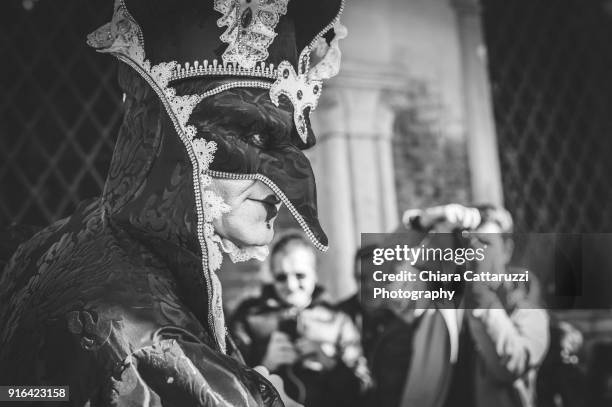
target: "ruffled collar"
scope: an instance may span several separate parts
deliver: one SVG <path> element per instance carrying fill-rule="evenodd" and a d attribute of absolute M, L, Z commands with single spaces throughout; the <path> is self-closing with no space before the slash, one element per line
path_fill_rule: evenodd
<path fill-rule="evenodd" d="M 244 262 L 253 259 L 264 261 L 267 257 L 269 253 L 269 249 L 267 245 L 257 246 L 239 247 L 227 238 L 223 238 L 215 233 L 210 239 L 217 244 L 217 246 L 222 252 L 227 254 L 233 263 Z"/>

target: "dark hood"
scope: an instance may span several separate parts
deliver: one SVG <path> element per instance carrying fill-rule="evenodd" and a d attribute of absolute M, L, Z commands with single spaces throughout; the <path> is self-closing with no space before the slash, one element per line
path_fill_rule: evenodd
<path fill-rule="evenodd" d="M 151 87 L 134 70 L 120 63 L 119 68 L 119 83 L 125 94 L 125 115 L 119 133 L 103 194 L 103 198 L 106 215 L 120 224 L 153 240 L 164 241 L 168 244 L 186 249 L 196 255 L 201 255 L 196 233 L 197 227 L 197 217 L 193 192 L 192 165 L 163 105 Z"/>
<path fill-rule="evenodd" d="M 208 270 L 202 268 L 202 252 L 197 236 L 197 218 L 193 189 L 192 165 L 163 105 L 151 87 L 131 68 L 121 63 L 118 68 L 120 85 L 126 96 L 124 104 L 125 111 L 103 193 L 102 202 L 105 218 L 112 228 L 119 228 L 128 233 L 164 261 L 177 280 L 181 298 L 198 319 L 206 326 L 212 327 L 209 298 L 212 289 Z M 130 253 L 131 247 L 125 249 Z"/>

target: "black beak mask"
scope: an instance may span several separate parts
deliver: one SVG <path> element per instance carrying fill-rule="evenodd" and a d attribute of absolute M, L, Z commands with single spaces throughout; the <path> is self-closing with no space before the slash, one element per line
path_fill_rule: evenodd
<path fill-rule="evenodd" d="M 197 130 L 197 136 L 217 145 L 208 173 L 216 177 L 240 179 L 258 179 L 270 187 L 286 206 L 314 244 L 321 250 L 325 250 L 328 242 L 318 220 L 315 181 L 310 162 L 301 150 L 313 146 L 315 139 L 311 131 L 306 144 L 301 140 L 295 129 L 291 104 L 281 97 L 280 107 L 276 107 L 271 101 L 267 90 L 257 89 L 235 88 L 205 99 L 196 106 L 189 121 Z"/>

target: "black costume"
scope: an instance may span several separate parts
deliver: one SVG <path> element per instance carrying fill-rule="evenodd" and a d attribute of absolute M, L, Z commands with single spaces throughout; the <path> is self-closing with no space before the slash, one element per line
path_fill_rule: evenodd
<path fill-rule="evenodd" d="M 317 247 L 326 250 L 327 240 L 317 220 L 314 179 L 307 159 L 300 150 L 315 144 L 307 119 L 309 108 L 298 103 L 297 91 L 304 95 L 306 85 L 321 86 L 316 77 L 289 84 L 297 66 L 297 51 L 309 56 L 317 39 L 330 31 L 342 8 L 340 2 L 316 2 L 273 0 L 255 3 L 233 0 L 198 1 L 194 0 L 116 0 L 113 20 L 89 36 L 89 44 L 120 59 L 119 82 L 125 93 L 125 114 L 102 197 L 82 204 L 72 216 L 56 222 L 19 247 L 5 269 L 0 284 L 0 385 L 70 385 L 70 405 L 131 405 L 282 406 L 278 393 L 264 377 L 244 365 L 225 331 L 219 281 L 215 273 L 221 263 L 221 251 L 228 251 L 233 261 L 251 257 L 249 248 L 229 247 L 216 235 L 211 222 L 229 209 L 210 189 L 211 177 L 256 179 L 267 184 L 284 203 Z M 224 60 L 191 71 L 176 63 L 206 58 Z M 284 61 L 283 70 L 256 68 L 256 63 Z"/>

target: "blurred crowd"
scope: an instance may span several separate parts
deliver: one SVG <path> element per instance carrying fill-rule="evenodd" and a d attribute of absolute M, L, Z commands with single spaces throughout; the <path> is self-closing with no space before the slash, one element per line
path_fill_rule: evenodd
<path fill-rule="evenodd" d="M 572 324 L 558 320 L 544 309 L 537 277 L 533 272 L 528 282 L 491 282 L 484 284 L 456 283 L 412 283 L 411 289 L 434 289 L 440 285 L 453 288 L 459 293 L 452 306 L 442 307 L 430 300 L 408 301 L 377 300 L 370 295 L 372 281 L 370 266 L 374 250 L 391 242 L 375 242 L 363 246 L 355 254 L 354 277 L 359 291 L 338 303 L 331 302 L 317 278 L 317 258 L 311 245 L 299 231 L 282 234 L 272 246 L 269 261 L 272 281 L 262 287 L 260 295 L 243 301 L 232 315 L 230 328 L 247 364 L 253 367 L 263 366 L 283 379 L 285 392 L 297 402 L 308 407 L 345 406 L 494 407 L 573 407 L 586 406 L 585 376 L 578 363 L 583 340 L 582 334 Z M 516 267 L 511 260 L 514 246 L 512 218 L 506 210 L 489 205 L 474 207 L 452 204 L 405 212 L 400 229 L 402 241 L 415 245 L 482 248 L 486 252 L 485 260 L 470 265 L 478 272 L 509 273 Z M 416 271 L 436 267 L 431 264 L 404 264 L 397 262 L 388 267 L 404 270 L 412 268 Z M 442 265 L 443 273 L 458 272 Z"/>

